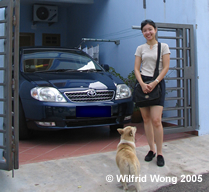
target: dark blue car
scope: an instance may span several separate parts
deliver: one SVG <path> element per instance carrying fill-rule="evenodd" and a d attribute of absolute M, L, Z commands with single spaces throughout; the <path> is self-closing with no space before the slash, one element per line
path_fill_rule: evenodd
<path fill-rule="evenodd" d="M 31 130 L 52 130 L 77 128 L 97 126 L 105 126 L 109 125 L 111 130 L 115 129 L 122 126 L 126 123 L 130 122 L 133 109 L 132 95 L 129 87 L 122 81 L 108 72 L 109 66 L 107 65 L 101 66 L 89 56 L 80 50 L 75 49 L 53 48 L 21 48 L 20 53 L 19 93 L 19 135 L 20 139 L 27 139 L 31 134 Z"/>

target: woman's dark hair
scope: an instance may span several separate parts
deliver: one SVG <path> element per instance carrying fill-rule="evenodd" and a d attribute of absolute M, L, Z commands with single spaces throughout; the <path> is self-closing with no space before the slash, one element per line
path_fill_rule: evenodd
<path fill-rule="evenodd" d="M 156 27 L 155 23 L 151 20 L 145 20 L 141 22 L 141 31 L 142 31 L 144 26 L 148 24 L 152 26 L 156 29 Z"/>

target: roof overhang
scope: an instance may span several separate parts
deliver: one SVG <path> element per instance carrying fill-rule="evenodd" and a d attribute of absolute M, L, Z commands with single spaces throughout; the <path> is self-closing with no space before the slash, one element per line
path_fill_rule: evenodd
<path fill-rule="evenodd" d="M 94 0 L 36 0 L 37 3 L 41 2 L 45 2 L 60 3 L 75 3 L 86 4 L 90 4 L 94 3 Z"/>

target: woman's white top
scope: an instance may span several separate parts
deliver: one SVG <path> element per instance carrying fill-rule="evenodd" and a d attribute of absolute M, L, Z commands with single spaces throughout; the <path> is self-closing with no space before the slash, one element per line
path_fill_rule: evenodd
<path fill-rule="evenodd" d="M 146 76 L 153 77 L 155 68 L 156 67 L 157 55 L 158 44 L 154 44 L 151 50 L 149 45 L 146 43 L 137 47 L 135 54 L 135 56 L 137 56 L 141 57 L 142 62 L 141 64 L 141 68 L 140 70 L 142 75 Z M 162 56 L 166 54 L 170 54 L 170 51 L 168 45 L 165 43 L 161 43 L 161 52 L 159 66 L 159 72 L 160 74 L 163 68 L 162 60 Z"/>

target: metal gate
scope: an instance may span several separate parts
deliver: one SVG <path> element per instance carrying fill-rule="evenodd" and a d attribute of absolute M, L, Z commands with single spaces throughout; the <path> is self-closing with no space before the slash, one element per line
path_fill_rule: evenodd
<path fill-rule="evenodd" d="M 19 165 L 18 160 L 18 143 L 19 139 L 18 130 L 18 105 L 19 99 L 18 92 L 19 80 L 18 82 L 19 66 L 19 9 L 19 0 L 1 0 L 0 3 L 0 169 L 9 170 L 17 169 Z"/>
<path fill-rule="evenodd" d="M 164 42 L 168 44 L 171 51 L 171 56 L 170 67 L 168 72 L 165 78 L 166 84 L 166 95 L 165 104 L 162 121 L 165 123 L 164 128 L 164 134 L 169 133 L 186 132 L 198 129 L 197 128 L 196 109 L 196 79 L 195 69 L 194 46 L 194 42 L 193 25 L 173 24 L 157 23 L 158 32 L 157 37 L 160 42 Z"/>

